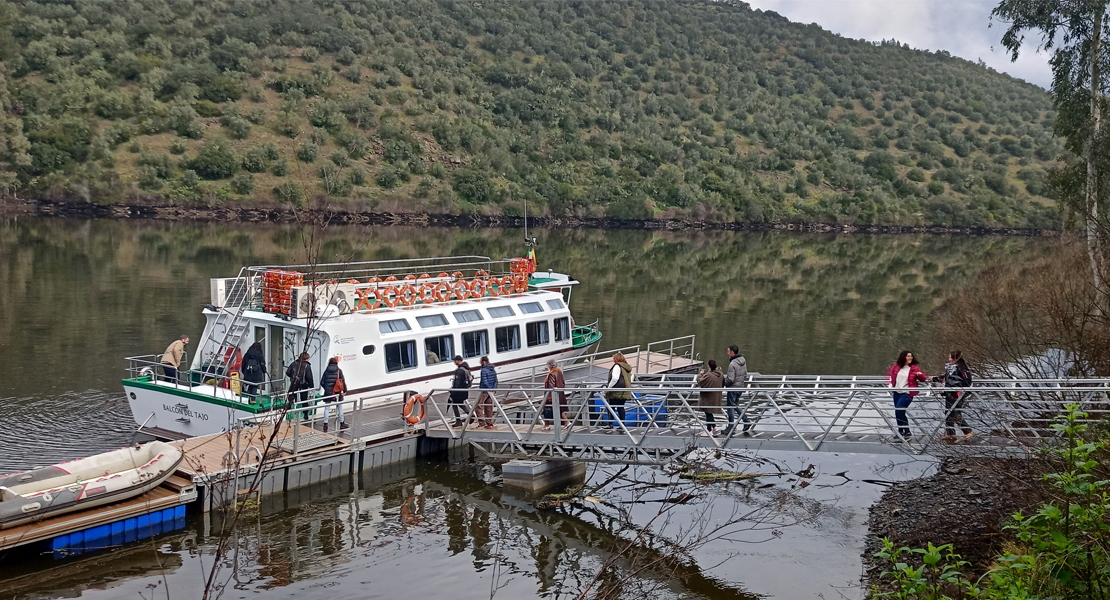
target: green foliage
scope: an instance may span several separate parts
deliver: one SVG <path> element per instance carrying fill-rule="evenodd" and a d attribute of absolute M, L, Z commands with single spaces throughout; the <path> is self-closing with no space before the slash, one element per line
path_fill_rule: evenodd
<path fill-rule="evenodd" d="M 295 154 L 298 161 L 305 163 L 312 163 L 316 161 L 318 154 L 318 146 L 315 142 L 309 141 L 305 141 L 296 148 Z"/>
<path fill-rule="evenodd" d="M 261 173 L 267 170 L 267 161 L 263 149 L 252 149 L 244 152 L 241 164 L 243 169 L 251 173 Z"/>
<path fill-rule="evenodd" d="M 1045 477 L 1060 492 L 1057 498 L 1045 504 L 1027 518 L 1018 512 L 1007 528 L 1017 533 L 1018 551 L 998 557 L 997 565 L 976 585 L 966 579 L 956 570 L 966 564 L 947 546 L 911 550 L 907 548 L 894 549 L 891 542 L 884 540 L 884 549 L 875 558 L 892 566 L 880 576 L 893 584 L 894 591 L 875 595 L 910 600 L 937 600 L 959 597 L 987 598 L 993 600 L 1021 600 L 1039 598 L 1101 598 L 1110 583 L 1110 493 L 1106 490 L 1110 481 L 1100 478 L 1101 466 L 1095 456 L 1105 445 L 1100 441 L 1092 441 L 1085 422 L 1089 415 L 1073 404 L 1052 426 L 1064 443 L 1063 447 L 1050 449 L 1062 462 L 1063 470 Z M 900 557 L 912 554 L 922 555 L 919 567 Z"/>
<path fill-rule="evenodd" d="M 305 195 L 299 184 L 292 182 L 286 182 L 276 186 L 273 190 L 276 198 L 283 203 L 290 204 L 296 207 L 303 207 L 305 202 Z"/>
<path fill-rule="evenodd" d="M 201 177 L 207 180 L 215 180 L 229 177 L 235 173 L 238 167 L 238 162 L 232 149 L 223 141 L 217 140 L 206 142 L 196 157 L 187 162 L 187 167 L 195 171 Z"/>
<path fill-rule="evenodd" d="M 171 154 L 178 155 L 184 154 L 187 150 L 187 146 L 184 140 L 176 139 L 171 142 L 170 149 Z"/>
<path fill-rule="evenodd" d="M 240 195 L 248 195 L 252 193 L 254 188 L 254 181 L 253 176 L 249 173 L 242 173 L 235 177 L 232 182 L 232 186 L 235 192 Z"/>
<path fill-rule="evenodd" d="M 733 2 L 551 4 L 533 0 L 459 5 L 422 0 L 363 3 L 248 2 L 207 3 L 193 11 L 138 9 L 127 3 L 58 3 L 28 0 L 0 5 L 12 24 L 3 40 L 6 91 L 22 112 L 4 112 L 2 125 L 17 149 L 0 155 L 0 174 L 33 194 L 75 183 L 87 161 L 111 161 L 111 149 L 122 141 L 165 133 L 196 139 L 205 136 L 204 119 L 221 117 L 221 136 L 263 143 L 262 126 L 293 140 L 306 133 L 326 157 L 340 145 L 352 159 L 375 156 L 366 175 L 393 188 L 415 173 L 451 182 L 444 207 L 483 205 L 491 212 L 513 210 L 505 195 L 512 189 L 553 214 L 645 219 L 661 213 L 724 220 L 784 220 L 909 224 L 925 222 L 993 226 L 1050 226 L 1058 223 L 1054 206 L 1030 198 L 1051 194 L 1047 177 L 1018 181 L 1010 174 L 1013 161 L 1042 173 L 1062 148 L 1050 135 L 1056 116 L 1044 91 L 944 53 L 916 52 L 894 42 L 871 44 L 850 40 Z M 289 170 L 267 155 L 271 172 L 287 178 Z M 949 183 L 941 194 L 925 182 Z M 324 183 L 312 182 L 308 195 L 321 191 Z"/>

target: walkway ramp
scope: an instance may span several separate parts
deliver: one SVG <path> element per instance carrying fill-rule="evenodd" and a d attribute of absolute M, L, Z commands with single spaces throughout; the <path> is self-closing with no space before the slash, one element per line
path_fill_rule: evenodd
<path fill-rule="evenodd" d="M 657 464 L 679 459 L 696 450 L 774 450 L 841 453 L 1018 455 L 1059 441 L 1053 426 L 1066 412 L 1066 405 L 1075 404 L 1088 414 L 1086 420 L 1099 420 L 1109 409 L 1110 380 L 1036 380 L 1002 379 L 984 380 L 967 389 L 924 387 L 911 390 L 918 393 L 905 415 L 907 431 L 900 432 L 891 389 L 882 377 L 775 376 L 755 375 L 744 390 L 736 408 L 750 420 L 748 429 L 739 420 L 731 435 L 723 435 L 728 422 L 724 407 L 704 405 L 692 377 L 675 376 L 652 383 L 640 380 L 632 391 L 635 398 L 620 406 L 606 399 L 602 387 L 566 387 L 565 417 L 553 410 L 545 427 L 543 413 L 552 391 L 534 387 L 500 391 L 492 404 L 493 424 L 489 429 L 476 421 L 457 422 L 447 403 L 445 391 L 431 395 L 426 436 L 467 441 L 491 455 L 506 458 L 543 458 L 643 464 Z M 946 437 L 946 419 L 957 414 L 959 406 L 975 434 L 967 441 L 957 426 L 958 441 Z M 958 405 L 947 404 L 943 393 L 960 393 Z M 706 413 L 711 413 L 717 430 L 711 433 Z"/>

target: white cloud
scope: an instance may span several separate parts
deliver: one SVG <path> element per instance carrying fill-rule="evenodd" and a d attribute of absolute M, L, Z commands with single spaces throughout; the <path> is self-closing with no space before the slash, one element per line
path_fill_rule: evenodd
<path fill-rule="evenodd" d="M 945 50 L 956 56 L 975 61 L 981 60 L 994 69 L 1046 88 L 1052 82 L 1047 54 L 1036 52 L 1036 46 L 1027 42 L 1017 62 L 1011 62 L 1009 53 L 1000 43 L 1006 25 L 997 21 L 992 24 L 990 14 L 998 0 L 747 0 L 753 8 L 773 11 L 793 21 L 804 23 L 816 23 L 823 28 L 846 37 L 872 41 L 895 39 L 912 47 L 925 50 Z"/>

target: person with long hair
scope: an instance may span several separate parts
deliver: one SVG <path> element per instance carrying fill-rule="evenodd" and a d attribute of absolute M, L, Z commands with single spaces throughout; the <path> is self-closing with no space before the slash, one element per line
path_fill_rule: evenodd
<path fill-rule="evenodd" d="M 946 418 L 945 416 L 946 434 L 941 439 L 947 442 L 952 442 L 956 440 L 956 425 L 960 426 L 963 433 L 965 441 L 970 440 L 973 435 L 973 431 L 968 425 L 963 415 L 964 391 L 944 391 L 943 395 L 945 399 Z M 932 381 L 943 381 L 945 388 L 966 388 L 972 385 L 972 377 L 960 350 L 952 350 L 949 354 L 945 369 L 945 376 L 934 377 Z"/>
<path fill-rule="evenodd" d="M 564 389 L 566 385 L 563 373 L 554 359 L 550 359 L 546 362 L 549 371 L 544 381 L 544 388 L 554 391 L 546 392 L 542 411 L 543 415 L 543 430 L 550 430 L 554 420 L 553 413 L 559 412 L 563 429 L 569 429 L 571 425 L 568 419 L 566 393 Z"/>
<path fill-rule="evenodd" d="M 714 391 L 703 391 L 699 393 L 699 405 L 705 416 L 706 428 L 708 432 L 701 435 L 716 435 L 715 429 L 716 425 L 714 414 L 722 416 L 722 393 L 719 389 L 724 387 L 725 376 L 718 366 L 715 360 L 708 360 L 707 364 L 708 370 L 702 369 L 696 379 L 696 383 L 699 388 L 709 388 Z"/>
<path fill-rule="evenodd" d="M 916 357 L 909 350 L 903 350 L 889 372 L 889 383 L 893 389 L 892 393 L 895 407 L 895 416 L 899 433 L 904 440 L 912 437 L 906 412 L 913 399 L 919 393 L 908 388 L 916 388 L 919 381 L 928 381 L 927 377 L 918 365 Z"/>
<path fill-rule="evenodd" d="M 625 416 L 625 403 L 632 398 L 631 386 L 632 374 L 632 369 L 622 353 L 618 352 L 612 356 L 613 366 L 610 370 L 606 387 L 611 389 L 606 394 L 606 399 L 616 413 L 617 421 L 623 423 Z M 609 422 L 606 433 L 612 433 L 616 425 L 611 414 L 605 417 Z"/>

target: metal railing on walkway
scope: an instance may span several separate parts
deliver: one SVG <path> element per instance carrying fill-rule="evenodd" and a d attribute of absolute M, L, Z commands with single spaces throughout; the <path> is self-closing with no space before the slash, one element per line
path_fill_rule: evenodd
<path fill-rule="evenodd" d="M 1020 454 L 1058 442 L 1058 432 L 1053 427 L 1071 404 L 1078 405 L 1092 422 L 1110 412 L 1110 380 L 1065 380 L 991 379 L 967 388 L 923 387 L 892 390 L 883 377 L 758 376 L 741 389 L 696 389 L 689 377 L 615 390 L 598 387 L 568 387 L 562 390 L 523 386 L 494 391 L 492 399 L 478 403 L 479 391 L 471 390 L 462 405 L 449 402 L 449 390 L 437 390 L 430 395 L 426 435 L 468 441 L 493 456 L 545 458 L 634 463 L 656 463 L 672 461 L 698 449 L 721 450 L 778 450 L 862 453 L 933 453 Z M 916 394 L 907 408 L 897 409 L 893 393 Z M 556 409 L 551 400 L 557 391 L 565 392 L 567 400 Z M 702 399 L 705 392 L 721 392 L 721 404 Z M 623 402 L 612 397 L 610 391 L 632 395 Z M 740 391 L 731 406 L 725 394 Z M 974 433 L 965 440 L 965 428 Z"/>

